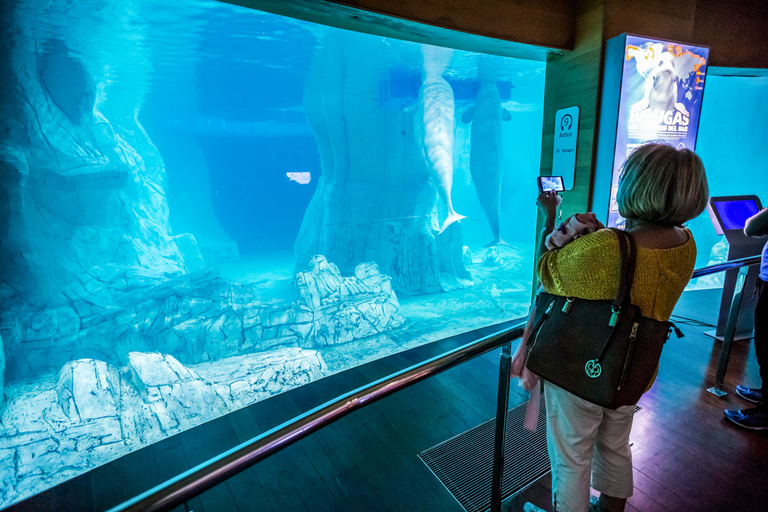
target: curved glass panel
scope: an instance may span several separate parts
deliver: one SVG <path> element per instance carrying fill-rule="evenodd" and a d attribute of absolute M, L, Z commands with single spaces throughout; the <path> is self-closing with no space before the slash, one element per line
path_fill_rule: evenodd
<path fill-rule="evenodd" d="M 525 315 L 530 300 L 536 187 L 541 147 L 544 64 L 436 47 L 333 29 L 211 1 L 155 2 L 150 0 L 61 2 L 19 1 L 3 2 L 0 124 L 0 325 L 3 395 L 0 434 L 0 506 L 5 506 L 129 452 L 265 398 L 356 365 L 427 342 Z"/>
<path fill-rule="evenodd" d="M 768 104 L 764 99 L 768 86 L 768 77 L 720 76 L 710 74 L 704 99 L 699 135 L 696 148 L 706 168 L 711 196 L 757 195 L 764 206 L 768 203 L 768 176 L 764 164 L 768 155 L 764 142 L 768 136 L 766 128 L 762 120 L 768 113 Z M 724 236 L 718 236 L 706 211 L 688 224 L 696 239 L 698 250 L 696 269 L 727 261 L 729 246 Z M 724 274 L 720 273 L 695 280 L 689 285 L 690 289 L 723 287 Z"/>

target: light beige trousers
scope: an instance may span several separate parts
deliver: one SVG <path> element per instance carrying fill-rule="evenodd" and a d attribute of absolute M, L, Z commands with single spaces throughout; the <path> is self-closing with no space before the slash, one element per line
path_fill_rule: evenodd
<path fill-rule="evenodd" d="M 591 476 L 591 487 L 600 492 L 614 497 L 625 498 L 632 496 L 633 490 L 632 460 L 629 439 L 635 409 L 634 405 L 620 407 L 616 410 L 607 409 L 582 399 L 546 381 L 544 387 L 547 423 L 546 428 L 548 449 L 552 472 L 553 504 L 557 512 L 588 512 Z"/>

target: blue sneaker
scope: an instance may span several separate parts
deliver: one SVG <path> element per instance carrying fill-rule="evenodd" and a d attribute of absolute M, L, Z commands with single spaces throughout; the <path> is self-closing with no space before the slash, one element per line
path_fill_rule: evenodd
<path fill-rule="evenodd" d="M 763 403 L 763 396 L 762 389 L 758 389 L 737 385 L 736 389 L 736 393 L 741 397 L 746 400 L 752 403 Z"/>
<path fill-rule="evenodd" d="M 752 430 L 764 430 L 768 429 L 768 416 L 765 409 L 762 407 L 753 408 L 738 410 L 724 410 L 724 414 L 727 419 L 740 427 Z"/>

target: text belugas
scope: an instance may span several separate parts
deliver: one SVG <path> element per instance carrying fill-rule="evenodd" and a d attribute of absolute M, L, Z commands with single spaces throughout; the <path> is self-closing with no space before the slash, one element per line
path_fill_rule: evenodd
<path fill-rule="evenodd" d="M 675 110 L 657 111 L 653 111 L 649 109 L 647 109 L 640 111 L 635 111 L 631 112 L 629 121 L 630 123 L 651 124 L 657 124 L 687 126 L 689 123 L 689 115 L 686 115 L 679 111 Z"/>

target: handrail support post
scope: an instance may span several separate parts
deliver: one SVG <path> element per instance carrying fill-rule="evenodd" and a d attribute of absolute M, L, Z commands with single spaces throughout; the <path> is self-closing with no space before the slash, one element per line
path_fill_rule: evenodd
<path fill-rule="evenodd" d="M 497 398 L 497 409 L 495 429 L 495 437 L 493 463 L 492 480 L 491 512 L 500 512 L 502 500 L 502 484 L 505 455 L 507 415 L 510 385 L 511 341 L 503 345 L 500 358 L 498 391 Z"/>
<path fill-rule="evenodd" d="M 727 392 L 723 391 L 724 383 L 724 379 L 728 364 L 731 350 L 731 346 L 734 339 L 743 298 L 744 290 L 750 266 L 742 266 L 739 271 L 730 308 L 722 344 L 718 367 L 715 379 L 715 386 L 706 390 L 719 397 L 725 396 Z"/>

